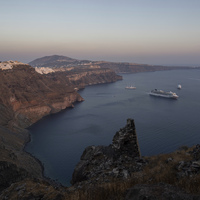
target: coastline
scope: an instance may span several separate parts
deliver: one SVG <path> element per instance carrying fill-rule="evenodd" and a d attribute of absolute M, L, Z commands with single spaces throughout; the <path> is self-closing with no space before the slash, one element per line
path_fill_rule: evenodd
<path fill-rule="evenodd" d="M 52 179 L 47 176 L 44 175 L 44 166 L 42 162 L 34 156 L 33 155 L 32 156 L 30 152 L 29 154 L 33 157 L 39 162 L 41 167 L 43 171 L 42 170 L 43 176 L 43 177 L 56 182 L 56 180 Z M 71 108 L 69 107 L 56 113 L 52 113 L 54 114 L 52 115 L 55 115 L 61 112 L 65 112 L 66 109 Z M 31 141 L 31 135 L 28 137 L 30 137 L 28 142 L 26 144 Z M 80 103 L 78 100 L 76 103 L 75 101 L 75 104 Z M 145 72 L 137 72 L 140 73 L 147 73 Z M 26 152 L 24 148 L 24 150 L 27 154 L 28 153 L 27 150 Z M 167 71 L 172 71 L 170 70 L 164 70 Z M 86 87 L 90 86 L 92 85 L 88 85 Z M 53 114 L 49 114 L 50 115 L 46 115 L 48 116 Z M 186 69 L 181 69 L 184 70 Z M 104 84 L 103 82 L 102 85 Z M 61 182 L 60 184 L 62 185 Z M 135 74 L 134 72 L 133 74 Z M 95 83 L 94 85 L 96 85 Z M 81 90 L 83 90 L 82 88 Z"/>
<path fill-rule="evenodd" d="M 28 139 L 26 140 L 24 140 L 24 145 L 22 151 L 26 153 L 34 159 L 40 166 L 42 171 L 41 170 L 42 174 L 42 178 L 48 182 L 52 185 L 56 187 L 60 186 L 64 187 L 68 187 L 69 186 L 64 186 L 63 184 L 56 180 L 52 179 L 44 174 L 45 169 L 44 165 L 40 159 L 39 159 L 35 156 L 29 152 L 25 150 L 25 149 L 28 144 L 32 140 L 30 131 L 28 130 L 29 128 L 30 127 L 35 124 L 39 121 L 43 119 L 45 117 L 47 117 L 51 115 L 55 115 L 59 113 L 64 112 L 68 109 L 73 109 L 75 105 L 82 102 L 83 101 L 77 101 L 73 103 L 73 106 L 70 106 L 66 108 L 55 113 L 51 113 L 43 117 L 39 120 L 34 123 L 30 126 L 25 129 L 28 135 Z M 82 90 L 85 88 L 80 89 Z"/>
<path fill-rule="evenodd" d="M 43 172 L 42 170 L 43 176 L 43 177 L 56 182 L 56 180 L 52 179 L 49 177 L 44 175 L 44 169 L 45 171 L 44 166 L 44 164 L 37 158 L 30 153 L 26 151 L 24 151 L 28 153 L 37 160 L 40 164 L 40 167 L 41 165 Z M 67 111 L 65 110 L 70 108 L 72 107 L 68 107 L 65 109 L 58 112 L 47 115 L 47 116 L 54 115 L 58 114 L 59 113 Z M 144 71 L 146 72 L 142 72 L 128 73 L 124 73 L 127 74 L 146 73 L 153 72 L 157 72 L 155 71 Z M 86 85 L 85 87 L 97 85 L 101 85 L 108 84 L 110 83 L 99 83 L 101 84 L 96 84 Z M 77 101 L 73 104 L 75 105 L 81 102 Z M 31 140 L 31 134 L 30 136 L 30 140 L 25 144 L 28 144 Z M 172 71 L 170 70 L 160 70 L 163 71 Z M 63 184 L 58 181 L 58 183 L 62 185 Z M 85 88 L 81 88 L 80 91 L 84 89 Z M 38 121 L 34 123 L 34 124 L 38 122 Z M 121 75 L 121 73 L 118 74 Z M 184 70 L 186 69 L 181 69 Z M 42 119 L 45 117 L 41 118 Z M 69 186 L 64 186 L 67 187 Z M 111 83 L 113 83 L 112 81 Z"/>

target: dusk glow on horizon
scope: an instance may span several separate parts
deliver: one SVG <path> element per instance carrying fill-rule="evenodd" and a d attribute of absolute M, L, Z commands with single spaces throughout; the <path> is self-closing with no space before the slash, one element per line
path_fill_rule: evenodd
<path fill-rule="evenodd" d="M 35 0 L 8 0 L 1 2 L 0 22 L 1 26 L 0 41 L 0 61 L 11 60 L 16 60 L 27 63 L 37 58 L 52 55 L 62 55 L 78 59 L 101 60 L 119 62 L 128 62 L 148 64 L 175 65 L 191 65 L 200 66 L 200 0 L 170 0 L 166 1 L 158 0 L 128 0 L 124 1 L 120 0 L 103 0 L 99 1 L 85 0 L 84 1 L 78 0 L 71 1 L 65 0 L 45 0 L 41 1 Z"/>

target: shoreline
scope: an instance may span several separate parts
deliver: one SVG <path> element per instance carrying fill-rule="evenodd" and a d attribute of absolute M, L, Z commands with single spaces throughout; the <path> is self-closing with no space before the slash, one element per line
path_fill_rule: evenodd
<path fill-rule="evenodd" d="M 28 134 L 29 134 L 29 140 L 27 141 L 26 142 L 23 149 L 23 151 L 25 151 L 27 154 L 29 154 L 31 157 L 33 157 L 40 165 L 42 170 L 42 175 L 44 179 L 47 179 L 48 181 L 52 182 L 61 186 L 63 186 L 59 181 L 58 182 L 55 180 L 48 177 L 47 177 L 44 175 L 44 171 L 45 169 L 44 169 L 44 164 L 37 158 L 33 155 L 25 150 L 25 148 L 28 143 L 31 142 L 31 135 L 30 132 L 28 131 Z M 53 113 L 48 115 L 47 116 L 54 115 L 54 114 L 57 114 L 62 112 L 65 112 L 66 111 L 66 109 L 73 108 L 73 107 L 67 107 L 67 108 L 56 113 Z M 93 86 L 93 85 L 98 85 L 99 84 L 87 85 L 84 87 Z M 159 70 L 159 71 L 171 71 L 171 70 Z M 77 103 L 81 103 L 79 101 L 77 101 L 74 103 L 76 105 Z M 146 73 L 146 72 L 138 72 L 138 73 Z M 127 73 L 127 74 L 135 74 L 135 73 Z M 155 72 L 155 71 L 148 71 L 148 72 Z M 101 84 L 108 84 L 108 83 L 101 83 Z M 193 68 L 190 69 L 189 70 L 193 70 Z M 185 69 L 181 69 L 181 70 L 185 70 Z M 113 82 L 109 82 L 109 83 L 113 83 Z M 64 187 L 68 187 L 68 186 L 64 186 Z M 83 90 L 84 88 L 80 89 Z M 37 123 L 38 121 L 33 124 Z M 45 117 L 41 118 L 42 119 Z M 178 68 L 177 70 L 179 70 Z M 188 70 L 187 68 L 186 70 Z M 69 187 L 71 187 L 71 185 Z M 158 70 L 157 70 L 158 71 Z M 46 116 L 45 116 L 46 117 Z M 27 130 L 27 129 L 26 129 Z"/>
<path fill-rule="evenodd" d="M 77 101 L 73 103 L 73 106 L 70 106 L 64 109 L 59 111 L 60 112 L 52 113 L 51 113 L 43 117 L 39 120 L 32 124 L 28 127 L 24 129 L 27 133 L 28 135 L 28 139 L 26 140 L 24 140 L 24 145 L 22 149 L 22 151 L 26 153 L 30 156 L 38 163 L 41 168 L 42 172 L 42 178 L 48 182 L 52 185 L 56 187 L 70 187 L 72 186 L 70 183 L 70 186 L 66 186 L 64 185 L 60 182 L 47 176 L 46 177 L 44 173 L 45 169 L 44 164 L 43 165 L 42 161 L 35 156 L 29 152 L 25 150 L 26 147 L 29 142 L 30 144 L 31 140 L 32 140 L 30 131 L 28 129 L 35 124 L 38 123 L 38 122 L 46 117 L 51 116 L 49 115 L 54 115 L 64 112 L 68 109 L 73 109 L 75 105 L 82 102 L 83 101 Z M 82 91 L 85 88 L 81 88 Z"/>

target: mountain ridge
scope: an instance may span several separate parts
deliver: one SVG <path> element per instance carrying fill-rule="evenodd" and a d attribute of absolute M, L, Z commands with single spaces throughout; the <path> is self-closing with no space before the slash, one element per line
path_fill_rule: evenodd
<path fill-rule="evenodd" d="M 61 66 L 66 66 L 71 64 L 75 64 L 86 63 L 92 62 L 93 61 L 85 60 L 80 60 L 72 58 L 66 56 L 58 55 L 53 55 L 51 56 L 46 56 L 39 58 L 36 59 L 28 63 L 30 65 L 33 67 L 47 67 L 47 65 L 48 63 L 48 67 L 52 68 L 55 67 L 60 66 L 59 64 L 59 63 L 63 64 Z"/>
<path fill-rule="evenodd" d="M 98 61 L 85 60 L 81 60 L 68 57 L 60 55 L 54 55 L 50 56 L 47 56 L 39 58 L 36 59 L 28 63 L 32 66 L 39 68 L 51 68 L 55 70 L 79 70 L 83 68 L 107 68 L 111 69 L 117 73 L 132 73 L 145 72 L 158 71 L 164 70 L 185 69 L 191 69 L 191 67 L 182 66 L 176 67 L 178 66 L 173 66 L 155 65 L 141 64 L 137 63 L 121 62 Z"/>

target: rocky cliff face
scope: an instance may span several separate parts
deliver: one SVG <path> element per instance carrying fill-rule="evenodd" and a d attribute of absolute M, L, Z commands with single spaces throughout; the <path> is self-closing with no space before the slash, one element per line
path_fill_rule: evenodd
<path fill-rule="evenodd" d="M 114 179 L 127 179 L 130 175 L 131 172 L 141 170 L 143 165 L 145 165 L 145 161 L 139 157 L 141 156 L 136 134 L 134 120 L 128 118 L 126 126 L 116 133 L 113 139 L 112 145 L 108 146 L 90 146 L 86 148 L 81 157 L 81 160 L 76 167 L 73 174 L 72 179 L 72 184 L 78 184 L 83 181 L 87 181 L 87 184 L 103 182 L 108 182 Z"/>
<path fill-rule="evenodd" d="M 84 85 L 84 86 L 97 84 L 108 83 L 114 82 L 118 80 L 121 80 L 122 78 L 121 76 L 117 75 L 116 74 L 113 70 L 109 69 L 88 69 L 90 70 L 83 69 L 85 70 L 80 70 L 77 72 L 70 73 L 67 75 L 66 76 L 69 80 L 70 83 L 76 85 Z"/>
<path fill-rule="evenodd" d="M 22 128 L 27 127 L 41 118 L 46 115 L 57 112 L 68 107 L 73 106 L 74 102 L 83 100 L 77 92 L 72 87 L 68 87 L 62 84 L 56 83 L 49 78 L 36 72 L 35 69 L 28 65 L 23 64 L 12 64 L 12 69 L 0 70 L 0 90 L 1 94 L 0 99 L 0 108 L 2 111 L 1 115 L 2 115 L 1 125 L 8 126 L 6 127 L 12 128 L 17 126 Z"/>

